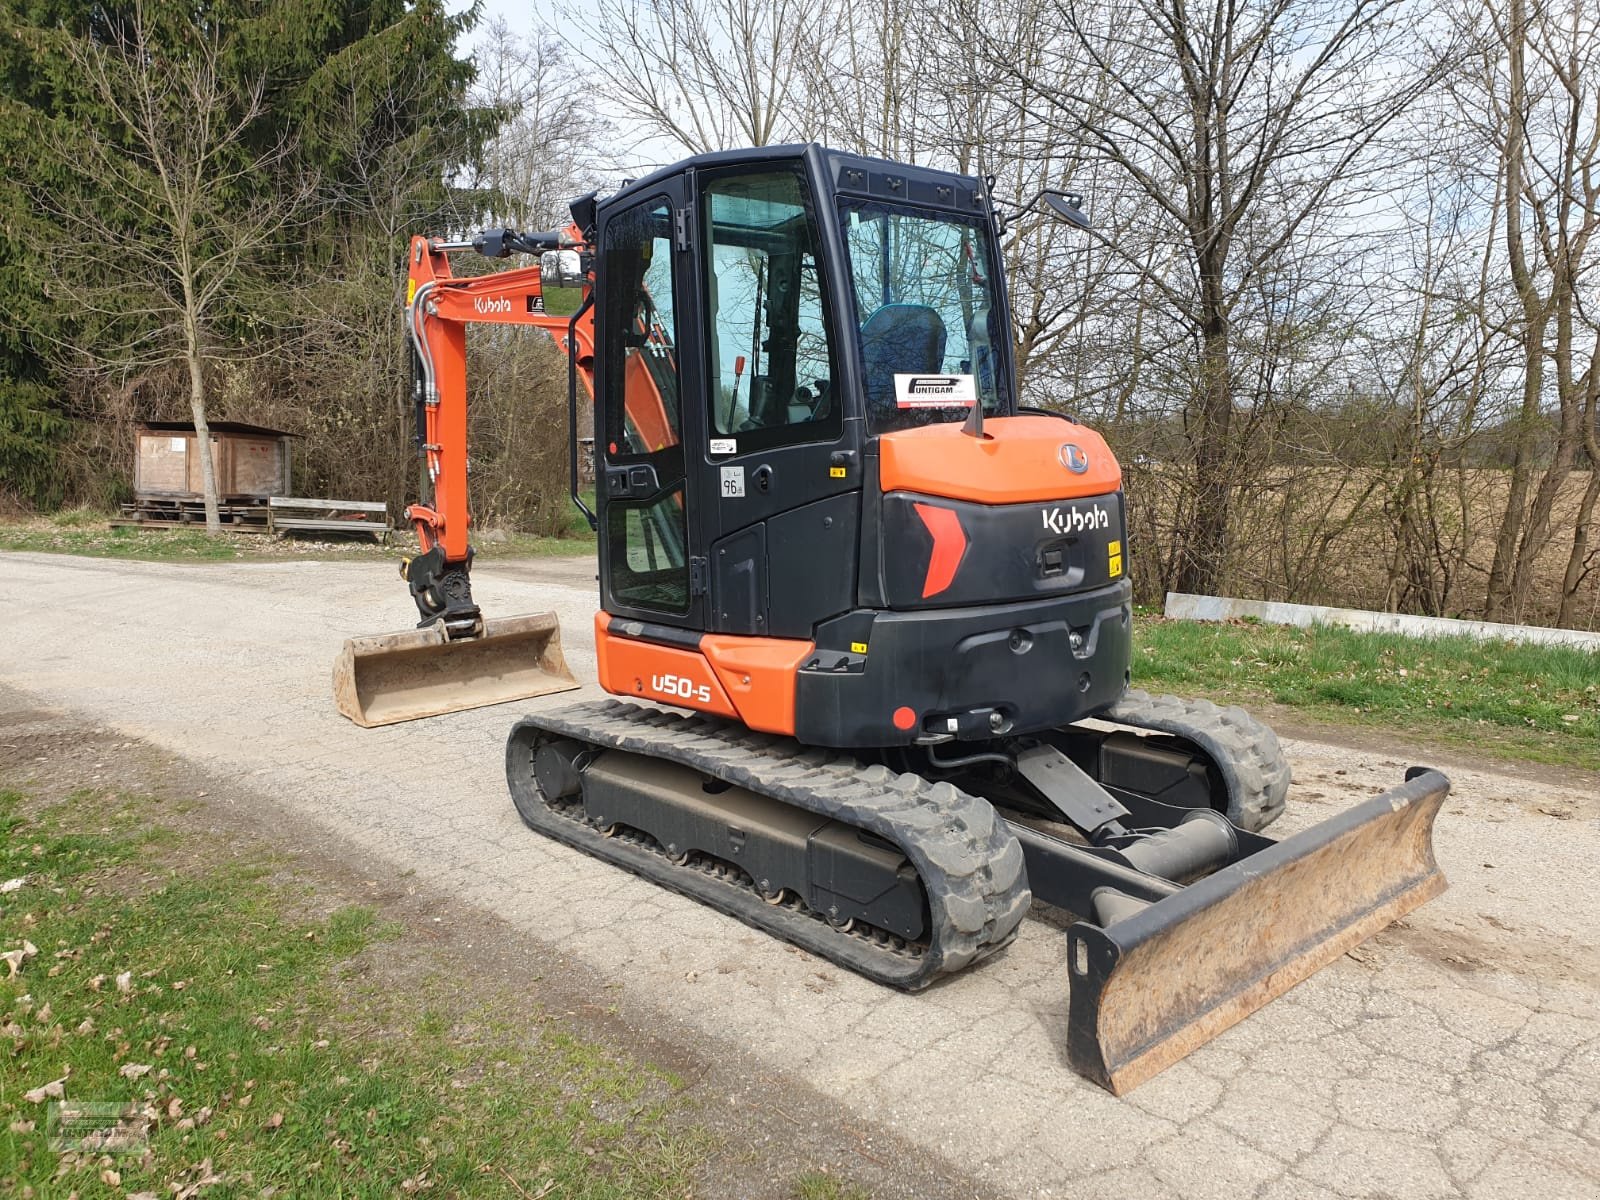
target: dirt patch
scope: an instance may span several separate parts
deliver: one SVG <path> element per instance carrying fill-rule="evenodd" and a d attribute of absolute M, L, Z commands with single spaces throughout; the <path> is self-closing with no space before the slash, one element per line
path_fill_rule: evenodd
<path fill-rule="evenodd" d="M 1596 963 L 1591 949 L 1570 945 L 1565 954 L 1558 943 L 1553 943 L 1547 931 L 1541 931 L 1538 937 L 1527 935 L 1490 914 L 1479 914 L 1480 929 L 1433 927 L 1418 929 L 1404 922 L 1397 923 L 1373 938 L 1377 946 L 1398 946 L 1459 976 L 1477 976 L 1505 972 L 1538 982 L 1569 982 L 1591 989 L 1600 988 L 1600 966 Z"/>
<path fill-rule="evenodd" d="M 109 805 L 130 792 L 155 797 L 159 823 L 179 833 L 160 851 L 160 870 L 200 871 L 220 858 L 271 855 L 285 881 L 298 886 L 310 911 L 326 913 L 350 904 L 366 905 L 403 932 L 359 956 L 347 983 L 495 1022 L 556 1029 L 657 1066 L 684 1081 L 681 1122 L 707 1134 L 710 1146 L 693 1194 L 711 1200 L 788 1200 L 799 1176 L 822 1169 L 879 1197 L 960 1198 L 990 1196 L 993 1190 L 929 1164 L 926 1155 L 887 1130 L 856 1118 L 796 1079 L 778 1076 L 744 1056 L 684 1042 L 659 1032 L 671 1023 L 655 1015 L 549 945 L 386 866 L 366 861 L 360 852 L 318 831 L 312 846 L 298 841 L 294 821 L 266 797 L 197 769 L 193 764 L 60 711 L 38 707 L 10 689 L 0 688 L 0 787 L 19 789 L 42 806 L 89 788 L 104 794 Z M 157 874 L 133 866 L 99 882 L 110 891 L 148 886 Z"/>

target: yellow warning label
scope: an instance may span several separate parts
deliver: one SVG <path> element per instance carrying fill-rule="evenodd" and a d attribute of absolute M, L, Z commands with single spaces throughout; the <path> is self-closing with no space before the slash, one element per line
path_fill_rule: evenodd
<path fill-rule="evenodd" d="M 1114 554 L 1109 557 L 1108 569 L 1110 577 L 1114 578 L 1119 577 L 1122 573 L 1122 556 L 1119 554 Z"/>
<path fill-rule="evenodd" d="M 407 305 L 413 304 L 417 288 L 417 284 L 415 279 L 409 279 L 407 287 Z"/>
<path fill-rule="evenodd" d="M 867 643 L 859 642 L 851 642 L 850 647 L 851 653 L 862 654 L 866 654 L 868 648 Z"/>
<path fill-rule="evenodd" d="M 1108 546 L 1108 555 L 1112 557 L 1120 556 L 1122 552 L 1120 541 L 1111 541 Z"/>
<path fill-rule="evenodd" d="M 844 478 L 847 474 L 847 468 L 841 466 L 829 467 L 829 474 L 831 478 Z"/>

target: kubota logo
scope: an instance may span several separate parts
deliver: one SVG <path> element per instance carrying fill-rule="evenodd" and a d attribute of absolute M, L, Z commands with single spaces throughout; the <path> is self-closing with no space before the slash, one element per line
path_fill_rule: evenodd
<path fill-rule="evenodd" d="M 1066 534 L 1107 528 L 1110 523 L 1109 513 L 1097 503 L 1092 509 L 1074 508 L 1064 510 L 1058 507 L 1042 510 L 1043 528 L 1055 534 Z"/>
<path fill-rule="evenodd" d="M 474 308 L 479 314 L 488 315 L 511 312 L 512 307 L 511 302 L 504 297 L 499 298 L 477 297 L 474 301 Z"/>
<path fill-rule="evenodd" d="M 1064 467 L 1077 474 L 1082 474 L 1087 471 L 1089 464 L 1088 454 L 1078 445 L 1071 443 L 1063 443 L 1058 452 L 1058 457 Z"/>

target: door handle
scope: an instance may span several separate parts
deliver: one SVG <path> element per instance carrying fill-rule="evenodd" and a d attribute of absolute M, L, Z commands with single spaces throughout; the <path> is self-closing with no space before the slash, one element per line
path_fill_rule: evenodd
<path fill-rule="evenodd" d="M 774 470 L 770 465 L 764 464 L 755 469 L 752 474 L 752 481 L 757 491 L 763 494 L 770 493 L 774 477 Z"/>

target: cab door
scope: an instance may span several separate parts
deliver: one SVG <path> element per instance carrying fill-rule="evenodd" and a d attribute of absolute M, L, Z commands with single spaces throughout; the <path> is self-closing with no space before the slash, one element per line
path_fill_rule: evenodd
<path fill-rule="evenodd" d="M 686 471 L 686 446 L 699 446 L 704 436 L 702 406 L 684 401 L 700 391 L 698 356 L 689 350 L 698 344 L 699 326 L 692 301 L 694 264 L 689 252 L 685 178 L 677 176 L 641 189 L 638 197 L 627 197 L 597 213 L 599 252 L 596 295 L 596 493 L 599 522 L 602 607 L 610 614 L 693 630 L 704 629 L 704 557 L 692 514 L 698 504 L 695 473 Z"/>
<path fill-rule="evenodd" d="M 859 424 L 847 413 L 821 220 L 804 157 L 774 157 L 696 172 L 699 246 L 707 385 L 699 412 L 707 427 L 699 467 L 706 497 L 696 518 L 709 551 L 709 629 L 721 633 L 807 640 L 818 622 L 850 607 L 855 591 L 859 487 Z"/>

